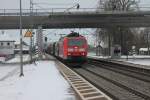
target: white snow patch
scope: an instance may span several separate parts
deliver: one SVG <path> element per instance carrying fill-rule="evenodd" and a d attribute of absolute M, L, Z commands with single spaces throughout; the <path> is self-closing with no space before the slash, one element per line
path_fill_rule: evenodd
<path fill-rule="evenodd" d="M 114 60 L 121 61 L 129 63 L 137 64 L 141 65 L 145 65 L 150 66 L 150 56 L 144 55 L 137 55 L 133 56 L 128 56 L 128 60 L 127 61 L 127 56 L 121 56 L 121 58 L 119 59 L 111 59 Z M 107 59 L 111 57 L 107 56 L 97 56 L 91 53 L 89 53 L 88 57 L 96 58 L 100 58 Z"/>
<path fill-rule="evenodd" d="M 33 64 L 24 66 L 24 72 L 25 76 L 20 78 L 19 75 L 19 68 L 15 73 L 15 74 L 5 80 L 0 82 L 0 100 L 75 100 L 75 97 L 73 93 L 69 93 L 70 89 L 70 86 L 65 79 L 64 79 L 55 66 L 55 62 L 51 61 L 39 61 L 41 62 L 37 62 L 36 61 L 37 65 Z M 0 71 L 1 73 L 1 69 Z"/>
<path fill-rule="evenodd" d="M 150 66 L 150 59 L 143 59 L 145 60 L 141 59 L 128 59 L 130 60 L 124 62 L 127 62 L 135 64 L 146 65 Z"/>
<path fill-rule="evenodd" d="M 133 59 L 138 58 L 138 59 L 147 58 L 148 59 L 149 58 L 150 60 L 150 56 L 148 55 L 137 55 L 129 56 L 122 55 L 120 59 L 117 60 L 126 59 L 128 57 L 129 59 Z M 89 52 L 88 55 L 89 57 L 100 58 L 112 58 L 109 56 L 98 56 L 94 53 Z"/>
<path fill-rule="evenodd" d="M 13 70 L 14 70 L 19 66 L 4 66 L 0 65 L 0 80 Z"/>
<path fill-rule="evenodd" d="M 6 62 L 7 63 L 19 63 L 20 61 L 20 55 L 16 55 L 14 58 Z M 24 62 L 29 60 L 30 59 L 29 55 L 23 55 L 23 60 Z"/>
<path fill-rule="evenodd" d="M 140 48 L 139 51 L 148 51 L 148 48 Z"/>
<path fill-rule="evenodd" d="M 3 62 L 5 61 L 5 57 L 0 57 L 0 61 Z"/>

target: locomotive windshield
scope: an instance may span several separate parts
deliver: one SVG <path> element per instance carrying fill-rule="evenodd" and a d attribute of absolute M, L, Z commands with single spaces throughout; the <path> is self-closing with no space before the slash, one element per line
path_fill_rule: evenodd
<path fill-rule="evenodd" d="M 69 39 L 68 46 L 80 46 L 84 45 L 85 41 L 86 40 L 78 39 Z"/>

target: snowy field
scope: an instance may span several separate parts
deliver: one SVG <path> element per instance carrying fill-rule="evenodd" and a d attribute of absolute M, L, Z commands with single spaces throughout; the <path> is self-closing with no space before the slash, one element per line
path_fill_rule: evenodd
<path fill-rule="evenodd" d="M 64 79 L 55 66 L 55 62 L 53 61 L 38 61 L 40 62 L 36 62 L 36 64 L 25 65 L 24 68 L 24 74 L 25 76 L 20 78 L 19 75 L 19 65 L 11 66 L 0 66 L 0 78 L 2 78 L 5 76 L 8 76 L 4 78 L 6 79 L 0 80 L 0 100 L 76 100 L 76 99 L 72 90 L 70 86 L 65 79 Z M 10 69 L 12 70 L 14 69 L 16 70 L 12 72 L 14 73 L 9 73 Z M 12 75 L 9 75 L 10 74 Z"/>

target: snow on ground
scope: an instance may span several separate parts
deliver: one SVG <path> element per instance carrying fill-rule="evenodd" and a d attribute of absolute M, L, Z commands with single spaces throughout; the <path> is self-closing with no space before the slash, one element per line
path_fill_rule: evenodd
<path fill-rule="evenodd" d="M 12 73 L 10 72 L 15 72 L 16 71 L 18 67 L 16 66 L 11 65 L 3 66 L 5 65 L 0 65 L 0 82 L 6 78 L 4 77 L 7 77 L 9 72 L 10 75 Z"/>
<path fill-rule="evenodd" d="M 97 56 L 95 52 L 88 52 L 88 55 L 86 56 L 90 57 L 101 58 L 105 59 L 106 57 L 106 59 L 111 57 L 109 56 Z"/>
<path fill-rule="evenodd" d="M 0 61 L 3 62 L 5 61 L 5 57 L 0 57 Z"/>
<path fill-rule="evenodd" d="M 16 62 L 14 63 L 20 62 L 20 55 L 16 55 L 15 58 L 12 59 L 6 62 L 7 63 L 13 63 Z M 28 61 L 29 59 L 29 55 L 23 55 L 23 61 Z"/>
<path fill-rule="evenodd" d="M 119 59 L 111 59 L 114 60 L 121 61 L 129 63 L 137 64 L 142 65 L 146 65 L 150 66 L 150 56 L 144 55 L 137 55 L 133 56 L 128 56 L 128 60 L 127 61 L 127 56 L 121 56 L 121 58 Z M 96 56 L 96 54 L 94 53 L 88 53 L 89 58 L 90 57 L 99 58 L 103 58 L 106 59 L 111 57 L 108 56 Z"/>
<path fill-rule="evenodd" d="M 145 65 L 150 66 L 150 59 L 129 59 L 127 60 L 122 60 L 122 61 L 135 64 Z"/>
<path fill-rule="evenodd" d="M 136 59 L 134 58 L 139 59 L 150 59 L 150 56 L 146 55 L 135 55 L 133 56 L 128 56 L 129 60 L 131 58 L 132 59 Z M 128 57 L 126 56 L 121 56 L 122 59 L 126 59 Z"/>
<path fill-rule="evenodd" d="M 15 65 L 18 69 L 15 73 L 6 79 L 2 81 L 0 81 L 0 100 L 75 100 L 75 98 L 74 94 L 71 89 L 70 86 L 65 79 L 64 79 L 55 66 L 55 62 L 53 61 L 40 61 L 35 63 L 37 64 L 25 65 L 24 68 L 24 72 L 25 76 L 20 78 L 19 75 L 19 65 L 17 66 Z M 0 72 L 1 74 L 1 69 Z"/>
<path fill-rule="evenodd" d="M 146 55 L 141 55 L 127 56 L 123 55 L 122 57 L 121 55 L 121 59 L 126 59 L 128 57 L 130 59 L 135 59 L 133 58 L 142 59 L 150 59 L 150 56 Z M 96 56 L 96 54 L 91 52 L 89 52 L 88 55 L 90 57 L 103 58 L 110 58 L 110 56 Z"/>

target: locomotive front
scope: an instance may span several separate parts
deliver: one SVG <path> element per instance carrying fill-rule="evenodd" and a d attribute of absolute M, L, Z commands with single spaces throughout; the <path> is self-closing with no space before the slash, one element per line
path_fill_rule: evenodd
<path fill-rule="evenodd" d="M 64 58 L 69 62 L 84 62 L 86 61 L 87 53 L 87 49 L 88 45 L 87 47 L 87 42 L 84 36 L 79 35 L 75 35 L 75 37 L 73 34 L 72 36 L 68 36 L 64 38 Z"/>

